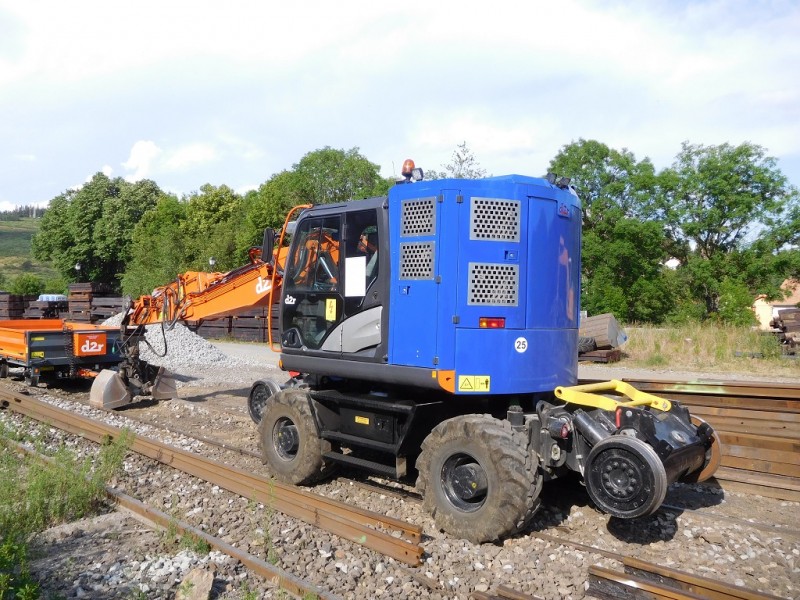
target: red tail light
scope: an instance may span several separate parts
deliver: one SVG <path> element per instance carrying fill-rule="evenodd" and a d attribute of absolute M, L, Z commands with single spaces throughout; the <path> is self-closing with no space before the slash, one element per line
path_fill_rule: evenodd
<path fill-rule="evenodd" d="M 479 317 L 479 328 L 483 328 L 496 329 L 505 327 L 505 318 L 499 317 Z"/>

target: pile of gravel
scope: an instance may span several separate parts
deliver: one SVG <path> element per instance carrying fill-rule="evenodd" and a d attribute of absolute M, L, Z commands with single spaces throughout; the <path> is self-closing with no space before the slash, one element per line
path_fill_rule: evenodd
<path fill-rule="evenodd" d="M 210 373 L 223 373 L 232 374 L 245 367 L 262 366 L 257 363 L 227 355 L 214 345 L 192 331 L 181 323 L 176 323 L 173 328 L 168 330 L 160 324 L 146 326 L 145 340 L 140 343 L 140 357 L 151 364 L 164 367 L 173 373 L 203 371 Z M 120 313 L 102 323 L 106 326 L 119 326 L 125 313 Z"/>

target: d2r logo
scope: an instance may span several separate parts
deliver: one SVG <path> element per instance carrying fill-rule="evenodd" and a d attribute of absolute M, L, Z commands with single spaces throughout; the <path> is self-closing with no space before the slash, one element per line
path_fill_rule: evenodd
<path fill-rule="evenodd" d="M 73 341 L 74 352 L 76 356 L 91 356 L 104 354 L 107 346 L 106 332 L 75 332 Z"/>

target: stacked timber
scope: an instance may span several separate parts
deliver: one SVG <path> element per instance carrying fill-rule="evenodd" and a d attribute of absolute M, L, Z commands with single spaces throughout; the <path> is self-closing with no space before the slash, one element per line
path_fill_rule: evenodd
<path fill-rule="evenodd" d="M 228 339 L 232 338 L 232 317 L 224 317 L 218 319 L 198 321 L 190 321 L 186 323 L 188 328 L 205 339 Z"/>
<path fill-rule="evenodd" d="M 117 296 L 93 296 L 90 302 L 90 318 L 92 323 L 101 322 L 120 313 L 126 307 L 124 298 Z"/>
<path fill-rule="evenodd" d="M 270 310 L 267 306 L 238 312 L 232 317 L 232 330 L 231 335 L 235 340 L 266 343 L 270 341 L 270 334 L 274 342 L 280 341 L 279 324 L 279 311 L 280 303 L 275 303 Z"/>
<path fill-rule="evenodd" d="M 30 302 L 35 301 L 38 296 L 20 295 L 14 294 L 4 291 L 0 291 L 0 319 L 6 320 L 11 319 L 21 319 Z"/>
<path fill-rule="evenodd" d="M 268 343 L 270 339 L 270 328 L 273 343 L 280 342 L 279 320 L 279 302 L 272 306 L 271 312 L 267 307 L 263 307 L 238 311 L 231 316 L 218 319 L 188 322 L 187 326 L 193 331 L 205 339 L 225 339 L 251 342 Z"/>
<path fill-rule="evenodd" d="M 795 309 L 784 309 L 779 311 L 777 316 L 770 322 L 770 326 L 774 328 L 780 342 L 787 353 L 794 354 L 800 345 L 800 308 Z"/>
<path fill-rule="evenodd" d="M 60 317 L 68 312 L 68 306 L 67 297 L 63 295 L 53 294 L 44 294 L 39 296 L 37 300 L 30 301 L 27 306 L 23 314 L 23 318 L 28 319 L 51 319 Z"/>
<path fill-rule="evenodd" d="M 594 362 L 616 362 L 622 357 L 619 347 L 627 341 L 627 335 L 618 323 L 613 315 L 609 313 L 599 315 L 585 318 L 581 320 L 579 331 L 580 342 L 579 347 L 579 360 Z"/>
<path fill-rule="evenodd" d="M 108 284 L 89 282 L 87 283 L 75 283 L 69 285 L 68 304 L 69 319 L 73 321 L 91 323 L 96 322 L 99 318 L 93 318 L 92 313 L 92 301 L 97 298 L 108 297 L 111 291 Z"/>
<path fill-rule="evenodd" d="M 262 343 L 267 341 L 267 331 L 266 322 L 268 310 L 262 306 L 261 308 L 251 309 L 238 312 L 232 317 L 232 335 L 234 339 L 243 341 L 260 342 Z"/>

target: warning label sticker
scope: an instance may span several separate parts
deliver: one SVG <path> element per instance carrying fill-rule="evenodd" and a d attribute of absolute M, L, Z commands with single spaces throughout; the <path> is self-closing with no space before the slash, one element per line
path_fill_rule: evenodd
<path fill-rule="evenodd" d="M 490 376 L 484 375 L 458 375 L 458 392 L 476 392 L 485 393 L 490 391 L 490 386 L 491 380 Z"/>
<path fill-rule="evenodd" d="M 332 322 L 336 320 L 336 299 L 328 298 L 325 302 L 325 309 L 326 321 Z"/>

